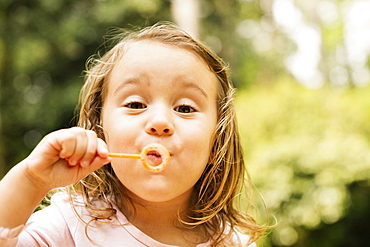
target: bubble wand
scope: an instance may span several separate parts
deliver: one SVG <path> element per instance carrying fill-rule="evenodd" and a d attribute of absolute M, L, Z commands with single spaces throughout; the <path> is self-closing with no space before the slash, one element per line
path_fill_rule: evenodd
<path fill-rule="evenodd" d="M 170 155 L 167 149 L 162 145 L 157 143 L 153 143 L 144 147 L 140 154 L 135 154 L 113 153 L 109 153 L 108 156 L 114 158 L 123 158 L 140 159 L 144 168 L 152 172 L 158 173 L 164 170 L 167 166 L 170 160 Z M 148 162 L 148 157 L 151 157 L 149 161 Z"/>

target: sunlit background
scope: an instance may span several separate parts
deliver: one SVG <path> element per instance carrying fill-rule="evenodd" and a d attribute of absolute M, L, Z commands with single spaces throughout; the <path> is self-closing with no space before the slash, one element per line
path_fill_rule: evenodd
<path fill-rule="evenodd" d="M 74 111 L 82 83 L 85 61 L 94 53 L 106 51 L 103 37 L 111 27 L 129 28 L 150 25 L 160 21 L 173 21 L 204 42 L 229 63 L 234 84 L 238 88 L 236 104 L 247 164 L 254 182 L 262 194 L 270 215 L 276 215 L 277 225 L 268 236 L 259 242 L 259 246 L 367 246 L 370 228 L 370 88 L 370 1 L 365 0 L 125 0 L 0 0 L 0 177 L 29 153 L 44 135 L 54 130 L 75 125 Z M 262 215 L 260 219 L 263 223 L 268 216 Z"/>

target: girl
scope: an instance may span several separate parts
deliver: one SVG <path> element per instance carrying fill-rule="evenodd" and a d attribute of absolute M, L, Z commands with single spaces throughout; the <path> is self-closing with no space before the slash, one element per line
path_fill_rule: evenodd
<path fill-rule="evenodd" d="M 251 184 L 246 175 L 237 128 L 233 103 L 233 89 L 223 62 L 206 47 L 172 24 L 162 23 L 125 36 L 108 52 L 100 59 L 91 59 L 81 94 L 79 127 L 60 130 L 47 135 L 27 158 L 14 167 L 0 182 L 0 192 L 3 201 L 0 206 L 0 246 L 179 246 L 250 246 L 262 235 L 265 227 L 256 224 L 253 218 L 237 209 L 237 199 L 244 184 Z M 164 171 L 154 173 L 143 168 L 139 160 L 110 158 L 108 152 L 140 153 L 144 146 L 151 143 L 159 143 L 167 147 L 170 154 L 170 163 Z M 66 190 L 53 195 L 50 206 L 29 216 L 42 198 L 52 189 L 70 185 Z M 154 162 L 158 158 L 153 155 L 150 159 Z"/>

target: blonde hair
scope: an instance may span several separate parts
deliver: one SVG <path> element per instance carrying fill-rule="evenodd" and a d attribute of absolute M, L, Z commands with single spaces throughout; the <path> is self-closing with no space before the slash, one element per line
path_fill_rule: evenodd
<path fill-rule="evenodd" d="M 236 208 L 237 200 L 241 192 L 248 193 L 251 188 L 243 188 L 244 185 L 251 186 L 250 180 L 244 165 L 243 154 L 238 132 L 233 101 L 235 91 L 229 78 L 227 67 L 223 61 L 203 44 L 195 40 L 188 34 L 171 23 L 160 23 L 143 29 L 139 31 L 130 33 L 122 32 L 118 36 L 118 42 L 114 43 L 114 47 L 101 58 L 92 57 L 87 63 L 86 79 L 80 95 L 80 101 L 79 126 L 96 132 L 100 138 L 104 139 L 104 134 L 100 124 L 101 114 L 107 83 L 107 79 L 114 66 L 125 51 L 127 44 L 143 40 L 155 41 L 189 50 L 193 52 L 206 62 L 210 69 L 217 77 L 220 84 L 217 103 L 218 116 L 213 145 L 210 161 L 198 182 L 195 184 L 193 203 L 188 212 L 186 219 L 179 219 L 183 226 L 190 227 L 203 226 L 213 246 L 225 245 L 237 229 L 249 234 L 251 242 L 255 241 L 263 235 L 265 227 L 257 224 L 252 217 Z M 111 205 L 110 198 L 118 205 L 132 204 L 126 194 L 125 189 L 115 174 L 110 164 L 109 164 L 91 174 L 73 186 L 72 190 L 82 195 L 86 205 L 94 220 L 107 219 L 115 215 L 115 211 Z M 103 209 L 94 206 L 96 200 L 106 202 L 107 207 Z"/>

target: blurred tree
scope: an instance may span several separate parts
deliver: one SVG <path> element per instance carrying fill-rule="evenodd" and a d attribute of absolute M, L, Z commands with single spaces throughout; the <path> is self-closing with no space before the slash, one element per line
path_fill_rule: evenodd
<path fill-rule="evenodd" d="M 112 0 L 100 1 L 84 0 L 80 1 L 60 0 L 55 1 L 39 0 L 32 1 L 18 0 L 5 0 L 0 3 L 0 46 L 1 94 L 0 102 L 1 136 L 0 159 L 4 159 L 2 164 L 7 164 L 3 169 L 2 174 L 18 161 L 27 155 L 44 134 L 57 129 L 73 125 L 73 111 L 82 82 L 81 73 L 84 64 L 89 55 L 97 52 L 97 48 L 102 44 L 102 37 L 110 27 L 147 26 L 158 21 L 171 20 L 171 1 L 163 0 L 129 1 Z M 214 0 L 201 0 L 199 4 L 199 20 L 193 22 L 200 24 L 199 36 L 228 62 L 233 70 L 232 77 L 238 87 L 254 83 L 258 77 L 272 77 L 274 68 L 270 61 L 268 66 L 262 66 L 267 57 L 263 58 L 251 49 L 251 44 L 242 39 L 235 28 L 242 19 L 249 17 L 256 19 L 260 18 L 262 13 L 257 2 L 232 0 L 228 1 Z"/>
<path fill-rule="evenodd" d="M 197 38 L 199 35 L 199 17 L 200 7 L 199 5 L 200 1 L 196 0 L 172 0 L 171 8 L 174 21 L 178 26 L 185 30 L 192 35 L 192 36 Z"/>
<path fill-rule="evenodd" d="M 103 1 L 83 0 L 79 1 L 63 0 L 50 1 L 46 0 L 5 0 L 0 3 L 0 119 L 0 163 L 0 177 L 5 173 L 11 166 L 26 156 L 45 134 L 56 129 L 67 127 L 75 124 L 72 119 L 80 88 L 83 80 L 81 76 L 86 59 L 93 54 L 102 43 L 101 37 L 112 27 L 124 27 L 149 25 L 162 20 L 170 20 L 170 2 L 157 0 L 140 1 L 118 0 Z"/>
<path fill-rule="evenodd" d="M 248 1 L 230 0 L 226 1 L 220 0 L 202 0 L 200 10 L 201 23 L 200 30 L 200 38 L 224 59 L 229 64 L 232 69 L 232 76 L 235 86 L 241 88 L 255 83 L 257 77 L 267 71 L 267 66 L 262 66 L 264 58 L 258 54 L 251 48 L 251 44 L 240 36 L 238 32 L 238 26 L 245 18 L 259 20 L 263 14 L 257 1 Z"/>
<path fill-rule="evenodd" d="M 285 79 L 271 87 L 256 86 L 247 91 L 241 92 L 238 96 L 239 123 L 243 138 L 247 163 L 253 179 L 265 198 L 268 208 L 278 218 L 278 224 L 270 236 L 271 245 L 266 244 L 262 246 L 363 246 L 369 227 L 367 227 L 370 184 L 370 141 L 369 134 L 370 124 L 368 120 L 370 116 L 370 87 L 353 89 L 340 94 L 328 89 L 312 91 L 300 87 L 288 78 Z"/>
<path fill-rule="evenodd" d="M 370 126 L 368 122 L 370 115 L 369 88 L 355 88 L 345 91 L 349 86 L 366 86 L 369 82 L 370 47 L 369 22 L 369 2 L 365 0 L 313 0 L 198 0 L 199 20 L 192 20 L 199 25 L 196 32 L 201 39 L 230 64 L 234 83 L 240 90 L 238 97 L 238 107 L 243 141 L 252 176 L 265 197 L 268 207 L 278 217 L 279 225 L 261 246 L 326 246 L 365 245 L 368 215 L 370 170 L 369 166 Z M 82 73 L 86 59 L 98 51 L 105 52 L 102 38 L 110 27 L 146 26 L 165 20 L 172 20 L 171 0 L 1 0 L 0 5 L 0 178 L 13 165 L 26 156 L 44 135 L 53 130 L 74 125 L 73 114 L 82 82 Z M 322 89 L 314 91 L 305 90 L 297 85 L 297 80 L 306 87 Z M 330 85 L 333 91 L 322 85 Z"/>

